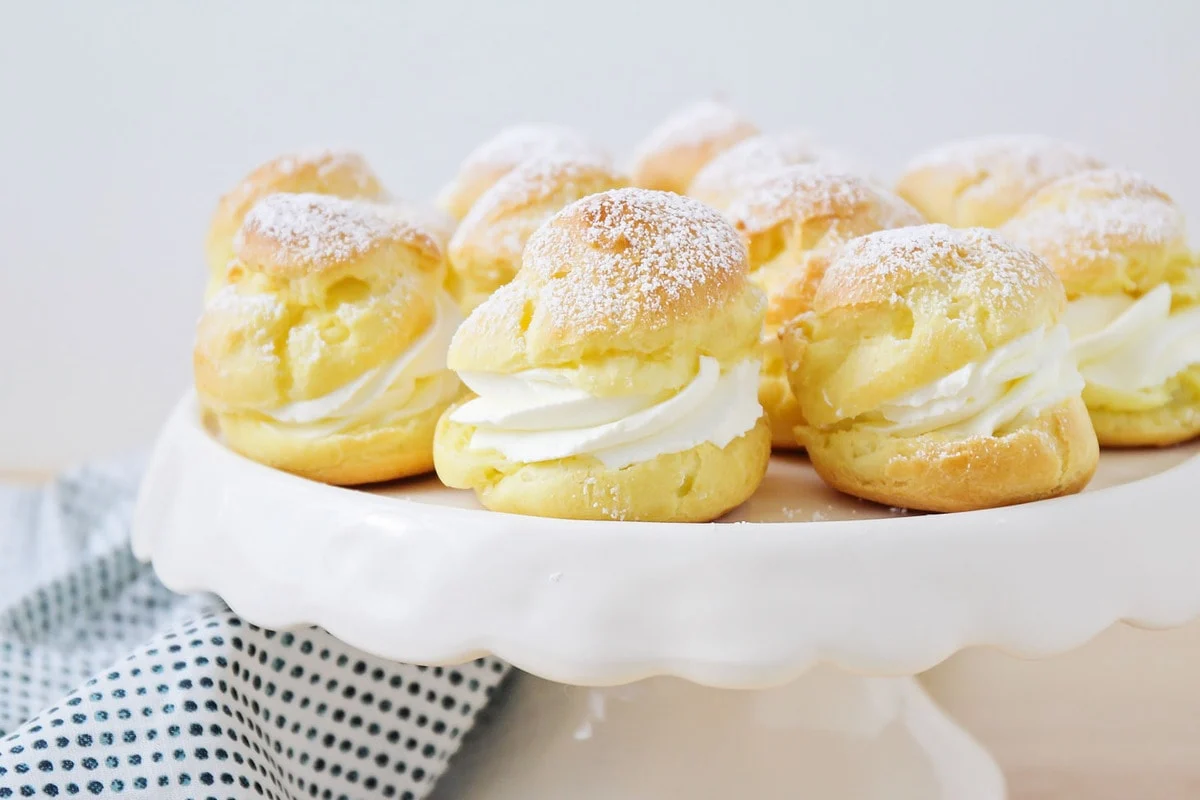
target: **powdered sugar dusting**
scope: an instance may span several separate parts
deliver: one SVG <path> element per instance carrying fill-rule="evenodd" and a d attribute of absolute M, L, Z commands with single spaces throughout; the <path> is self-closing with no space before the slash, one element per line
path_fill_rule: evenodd
<path fill-rule="evenodd" d="M 1153 184 L 1144 176 L 1132 170 L 1108 167 L 1077 172 L 1065 177 L 1052 189 L 1046 189 L 1049 196 L 1068 194 L 1084 199 L 1093 199 L 1135 197 L 1155 200 L 1167 204 L 1173 204 L 1170 196 Z"/>
<path fill-rule="evenodd" d="M 276 352 L 275 342 L 271 338 L 270 333 L 287 314 L 287 306 L 272 294 L 247 292 L 234 283 L 223 287 L 207 300 L 199 329 L 204 330 L 206 319 L 222 320 L 216 324 L 222 328 L 234 327 L 249 332 L 245 350 L 265 365 L 277 365 L 280 361 L 280 354 Z M 214 359 L 217 369 L 223 373 L 226 365 L 223 359 Z"/>
<path fill-rule="evenodd" d="M 1041 209 L 1006 226 L 1003 231 L 1016 242 L 1055 262 L 1108 257 L 1123 246 L 1164 246 L 1183 238 L 1185 231 L 1182 215 L 1174 208 L 1165 204 L 1126 198 L 1099 203 L 1095 202 L 1072 205 L 1065 209 Z"/>
<path fill-rule="evenodd" d="M 852 173 L 861 173 L 860 169 L 846 156 L 821 146 L 811 132 L 799 130 L 788 132 L 756 135 L 743 140 L 717 156 L 697 173 L 689 189 L 690 194 L 708 202 L 713 198 L 730 194 L 762 174 L 793 165 L 821 162 L 831 169 Z"/>
<path fill-rule="evenodd" d="M 286 348 L 291 361 L 296 365 L 303 365 L 309 368 L 318 361 L 326 349 L 326 344 L 317 325 L 301 323 L 294 326 L 287 331 Z"/>
<path fill-rule="evenodd" d="M 978 178 L 977 191 L 988 191 L 989 185 L 1001 183 L 1032 193 L 1042 186 L 1058 178 L 1083 170 L 1099 167 L 1102 162 L 1079 145 L 1040 135 L 998 135 L 953 141 L 920 155 L 907 166 L 906 173 L 932 169 L 949 169 Z"/>
<path fill-rule="evenodd" d="M 584 229 L 547 223 L 529 242 L 524 267 L 539 280 L 538 310 L 548 316 L 553 326 L 585 331 L 669 323 L 662 313 L 667 305 L 708 296 L 746 273 L 745 251 L 736 231 L 713 210 L 696 201 L 671 193 L 637 189 L 622 189 L 586 197 L 559 213 L 584 222 Z M 579 237 L 590 250 L 588 258 L 578 259 Z"/>
<path fill-rule="evenodd" d="M 858 294 L 873 295 L 891 292 L 896 302 L 902 299 L 897 293 L 905 288 L 924 285 L 941 286 L 947 291 L 978 299 L 992 308 L 1019 303 L 1032 302 L 1040 292 L 1051 290 L 1057 285 L 1057 279 L 1041 259 L 1029 251 L 1011 244 L 992 231 L 980 228 L 956 229 L 940 224 L 884 230 L 855 239 L 843 247 L 838 257 L 827 271 L 825 281 Z"/>
<path fill-rule="evenodd" d="M 619 181 L 601 158 L 569 153 L 545 153 L 532 156 L 500 179 L 479 197 L 463 220 L 450 244 L 452 260 L 462 259 L 463 248 L 486 254 L 485 261 L 510 263 L 513 271 L 518 266 L 526 243 L 537 227 L 567 203 L 589 194 L 619 185 Z M 494 275 L 493 280 L 506 281 L 512 274 Z"/>
<path fill-rule="evenodd" d="M 677 318 L 666 310 L 675 303 L 714 297 L 745 277 L 745 250 L 734 228 L 709 207 L 677 194 L 640 189 L 619 189 L 592 195 L 567 206 L 535 233 L 526 247 L 523 264 L 514 281 L 499 289 L 473 311 L 458 333 L 462 336 L 515 339 L 518 350 L 525 347 L 520 321 L 531 308 L 535 322 L 554 331 L 569 331 L 574 335 L 610 332 L 638 326 L 650 329 L 669 324 Z"/>
<path fill-rule="evenodd" d="M 1110 258 L 1114 249 L 1135 246 L 1161 247 L 1185 240 L 1187 231 L 1185 218 L 1171 198 L 1137 174 L 1126 170 L 1103 169 L 1077 173 L 1048 186 L 1032 199 L 1026 209 L 1003 227 L 1005 235 L 1054 263 L 1068 262 L 1074 259 Z"/>
<path fill-rule="evenodd" d="M 749 178 L 740 192 L 729 205 L 726 214 L 739 229 L 752 233 L 770 228 L 787 219 L 799 221 L 818 218 L 846 218 L 867 211 L 874 211 L 879 227 L 895 227 L 921 224 L 922 220 L 918 212 L 897 196 L 877 188 L 858 176 L 834 170 L 822 163 L 785 167 Z"/>
<path fill-rule="evenodd" d="M 462 228 L 474 228 L 502 211 L 546 197 L 558 192 L 570 193 L 574 189 L 577 193 L 585 182 L 592 183 L 599 172 L 607 173 L 606 160 L 594 155 L 550 152 L 535 155 L 524 161 L 498 181 L 479 198 L 462 222 Z"/>
<path fill-rule="evenodd" d="M 507 171 L 531 157 L 543 153 L 565 153 L 600 159 L 604 158 L 603 153 L 577 132 L 565 126 L 532 124 L 522 124 L 506 128 L 468 154 L 461 167 L 460 174 L 466 174 L 478 171 Z"/>
<path fill-rule="evenodd" d="M 611 485 L 606 488 L 602 487 L 595 478 L 589 476 L 583 480 L 583 496 L 598 513 L 607 519 L 619 521 L 627 518 L 628 498 L 623 498 L 619 486 Z"/>
<path fill-rule="evenodd" d="M 205 309 L 217 313 L 256 318 L 276 318 L 283 315 L 286 307 L 274 295 L 258 293 L 244 293 L 237 285 L 226 285 L 210 297 L 205 305 Z"/>
<path fill-rule="evenodd" d="M 517 351 L 525 350 L 524 336 L 520 329 L 519 323 L 527 303 L 533 302 L 534 292 L 523 282 L 518 280 L 504 285 L 492 293 L 483 303 L 476 307 L 455 333 L 454 340 L 458 340 L 460 336 L 478 337 L 484 340 L 512 340 Z"/>
<path fill-rule="evenodd" d="M 241 212 L 258 197 L 272 192 L 299 189 L 315 189 L 324 185 L 340 196 L 380 196 L 382 192 L 376 177 L 362 155 L 349 149 L 331 148 L 313 148 L 284 155 L 262 165 L 249 175 L 231 192 L 222 199 L 222 205 Z"/>
<path fill-rule="evenodd" d="M 806 165 L 767 175 L 749 182 L 727 210 L 727 214 L 739 227 L 755 230 L 775 224 L 787 207 L 808 217 L 839 215 L 870 202 L 873 195 L 864 184 L 850 177 Z"/>
<path fill-rule="evenodd" d="M 360 190 L 366 192 L 374 182 L 374 177 L 363 155 L 351 150 L 334 148 L 313 148 L 282 156 L 274 162 L 274 168 L 281 174 L 290 176 L 306 168 L 313 167 L 319 177 L 325 177 L 337 173 L 355 181 Z"/>
<path fill-rule="evenodd" d="M 382 213 L 396 215 L 403 221 L 421 230 L 434 239 L 444 250 L 457 226 L 457 220 L 439 209 L 403 200 L 392 198 L 387 203 L 378 205 Z"/>
<path fill-rule="evenodd" d="M 707 99 L 686 107 L 667 118 L 644 139 L 634 152 L 634 161 L 642 161 L 664 151 L 683 147 L 696 146 L 749 129 L 751 125 L 742 115 L 732 108 L 715 100 Z"/>
<path fill-rule="evenodd" d="M 386 238 L 400 235 L 410 227 L 399 215 L 388 213 L 371 203 L 356 202 L 324 195 L 279 193 L 270 195 L 256 203 L 247 215 L 235 239 L 235 252 L 240 251 L 247 237 L 262 238 L 275 243 L 282 252 L 282 261 L 306 264 L 330 264 L 363 254 Z"/>

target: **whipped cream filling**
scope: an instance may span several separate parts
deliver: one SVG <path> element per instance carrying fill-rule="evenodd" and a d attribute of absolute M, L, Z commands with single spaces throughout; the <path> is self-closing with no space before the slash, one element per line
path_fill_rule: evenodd
<path fill-rule="evenodd" d="M 598 397 L 572 385 L 563 369 L 532 369 L 510 375 L 465 371 L 458 376 L 477 396 L 451 413 L 450 420 L 475 427 L 470 444 L 472 450 L 494 449 L 512 462 L 531 463 L 587 455 L 597 458 L 609 469 L 618 469 L 662 455 L 688 450 L 707 442 L 722 448 L 754 427 L 763 413 L 757 397 L 760 365 L 757 360 L 741 361 L 723 372 L 716 358 L 701 357 L 697 376 L 672 396 L 661 401 L 652 396 Z"/>
<path fill-rule="evenodd" d="M 890 433 L 916 435 L 936 431 L 965 436 L 990 436 L 1021 419 L 1028 419 L 1082 391 L 1084 382 L 1071 356 L 1070 336 L 1065 324 L 1048 329 L 1041 328 L 999 347 L 980 360 L 969 364 L 944 377 L 909 392 L 882 406 L 878 411 L 885 421 L 881 427 Z"/>
<path fill-rule="evenodd" d="M 1140 298 L 1118 295 L 1083 297 L 1069 303 L 1064 320 L 1072 335 L 1074 352 L 1084 378 L 1089 384 L 1125 392 L 1133 392 L 1160 386 L 1193 364 L 1200 363 L 1200 305 L 1171 312 L 1172 292 L 1169 285 L 1162 284 Z"/>
<path fill-rule="evenodd" d="M 400 356 L 364 373 L 354 380 L 322 396 L 293 402 L 262 413 L 296 433 L 318 436 L 334 433 L 366 420 L 392 421 L 416 415 L 454 397 L 460 385 L 456 375 L 446 367 L 446 356 L 451 339 L 462 320 L 461 312 L 450 296 L 443 292 L 438 297 L 434 320 L 422 335 Z"/>

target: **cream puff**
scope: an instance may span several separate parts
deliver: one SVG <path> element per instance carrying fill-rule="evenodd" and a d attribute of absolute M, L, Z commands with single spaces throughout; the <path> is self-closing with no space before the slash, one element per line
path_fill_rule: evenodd
<path fill-rule="evenodd" d="M 829 169 L 865 177 L 866 171 L 850 157 L 820 145 L 811 133 L 799 130 L 780 133 L 760 134 L 746 138 L 716 156 L 697 173 L 687 188 L 687 194 L 721 211 L 725 211 L 733 200 L 746 189 L 747 184 L 754 182 L 764 174 L 770 174 L 789 166 L 818 163 Z"/>
<path fill-rule="evenodd" d="M 763 294 L 747 280 L 745 250 L 737 232 L 713 210 L 684 196 L 640 189 L 621 189 L 593 195 L 571 204 L 541 227 L 528 242 L 518 276 L 474 310 L 452 340 L 448 362 L 475 396 L 443 414 L 434 444 L 437 475 L 450 487 L 473 489 L 484 506 L 492 510 L 561 518 L 678 521 L 712 521 L 753 494 L 765 474 L 770 448 L 769 426 L 757 398 L 759 363 L 758 345 L 765 305 Z"/>
<path fill-rule="evenodd" d="M 211 220 L 206 243 L 209 277 L 206 296 L 210 296 L 225 283 L 226 270 L 234 256 L 233 240 L 249 210 L 261 199 L 272 193 L 314 193 L 351 199 L 384 200 L 386 193 L 378 178 L 360 154 L 345 150 L 328 149 L 287 154 L 261 165 L 242 180 L 235 189 L 221 197 Z"/>
<path fill-rule="evenodd" d="M 1044 187 L 1000 230 L 1004 235 L 1041 256 L 1064 282 L 1069 302 L 1065 318 L 1086 385 L 1084 396 L 1102 446 L 1170 445 L 1200 436 L 1200 262 L 1188 247 L 1185 218 L 1171 198 L 1140 175 L 1125 170 L 1105 169 L 1074 174 Z"/>
<path fill-rule="evenodd" d="M 685 193 L 697 173 L 716 156 L 745 139 L 759 133 L 758 128 L 734 109 L 713 100 L 705 100 L 686 107 L 673 114 L 647 135 L 634 151 L 631 175 L 635 186 L 651 189 Z"/>
<path fill-rule="evenodd" d="M 606 153 L 573 129 L 561 125 L 523 124 L 505 128 L 480 145 L 466 156 L 453 179 L 439 191 L 436 203 L 440 210 L 457 220 L 463 219 L 481 196 L 495 183 L 528 158 L 539 155 L 558 154 L 576 156 L 589 160 L 609 160 Z"/>
<path fill-rule="evenodd" d="M 1075 144 L 1037 135 L 1000 135 L 953 141 L 919 155 L 908 164 L 897 184 L 896 191 L 922 213 L 927 220 L 959 227 L 997 227 L 1004 223 L 1039 189 L 1058 178 L 1102 166 L 1098 158 Z"/>
<path fill-rule="evenodd" d="M 520 266 L 526 241 L 548 219 L 571 202 L 591 194 L 628 185 L 627 179 L 615 172 L 604 158 L 562 153 L 534 155 L 515 167 L 484 192 L 458 226 L 448 245 L 450 268 L 448 287 L 464 312 L 468 312 L 513 278 Z"/>
<path fill-rule="evenodd" d="M 795 430 L 803 421 L 797 400 L 790 387 L 778 334 L 780 325 L 811 309 L 812 298 L 830 260 L 840 246 L 857 237 L 880 230 L 923 224 L 922 218 L 907 202 L 861 177 L 835 171 L 819 163 L 782 168 L 743 179 L 740 192 L 733 197 L 725 214 L 747 241 L 750 278 L 766 292 L 768 304 L 762 340 L 764 365 L 758 396 L 771 422 L 773 447 L 787 449 L 799 447 Z"/>
<path fill-rule="evenodd" d="M 209 299 L 198 326 L 194 352 L 195 385 L 202 405 L 212 413 L 228 446 L 251 459 L 304 477 L 335 484 L 368 483 L 428 472 L 432 467 L 432 440 L 437 418 L 460 393 L 461 383 L 446 366 L 446 350 L 461 317 L 442 287 L 446 260 L 434 237 L 387 206 L 312 194 L 274 194 L 252 207 L 235 239 L 228 284 Z"/>
<path fill-rule="evenodd" d="M 787 359 L 795 366 L 789 376 L 806 422 L 798 431 L 819 476 L 839 491 L 889 505 L 929 511 L 962 511 L 1030 501 L 1078 492 L 1088 483 L 1098 463 L 1098 443 L 1081 396 L 1084 383 L 1071 354 L 1070 337 L 1062 318 L 1067 303 L 1062 284 L 1040 258 L 984 229 L 954 229 L 942 224 L 881 231 L 853 240 L 838 252 L 815 292 L 812 312 L 786 325 L 781 336 Z"/>

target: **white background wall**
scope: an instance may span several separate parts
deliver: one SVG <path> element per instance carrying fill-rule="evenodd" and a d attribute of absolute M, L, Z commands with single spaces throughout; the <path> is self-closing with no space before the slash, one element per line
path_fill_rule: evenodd
<path fill-rule="evenodd" d="M 214 199 L 260 161 L 297 146 L 344 143 L 363 149 L 394 192 L 416 199 L 429 197 L 470 147 L 505 123 L 541 120 L 575 124 L 622 154 L 673 106 L 718 92 L 769 127 L 809 125 L 891 175 L 912 152 L 948 137 L 995 132 L 1042 132 L 1078 140 L 1116 161 L 1141 168 L 1171 191 L 1195 219 L 1200 217 L 1200 1 L 1106 2 L 1088 0 L 981 2 L 803 2 L 799 0 L 630 0 L 449 3 L 371 2 L 48 2 L 0 3 L 0 467 L 51 467 L 148 443 L 171 403 L 189 384 L 189 346 L 203 278 L 201 243 Z"/>

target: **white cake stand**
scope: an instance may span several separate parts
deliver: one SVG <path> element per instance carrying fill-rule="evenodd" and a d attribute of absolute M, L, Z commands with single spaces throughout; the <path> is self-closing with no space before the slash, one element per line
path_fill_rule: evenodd
<path fill-rule="evenodd" d="M 1119 620 L 1156 628 L 1181 624 L 1200 613 L 1200 530 L 1191 511 L 1200 482 L 1200 447 L 1106 454 L 1093 486 L 1082 495 L 1004 509 L 939 516 L 910 515 L 843 497 L 824 487 L 802 458 L 776 458 L 756 497 L 724 521 L 705 525 L 562 521 L 483 512 L 470 494 L 447 489 L 431 478 L 354 491 L 317 484 L 255 464 L 228 451 L 203 425 L 191 397 L 179 404 L 162 435 L 141 493 L 133 549 L 175 591 L 214 591 L 251 622 L 274 629 L 316 624 L 361 650 L 412 663 L 451 664 L 492 653 L 536 677 L 518 682 L 493 725 L 438 792 L 455 800 L 714 798 L 895 798 L 998 800 L 1005 792 L 996 762 L 933 703 L 911 677 L 969 645 L 990 644 L 1024 656 L 1042 656 L 1071 649 Z"/>

